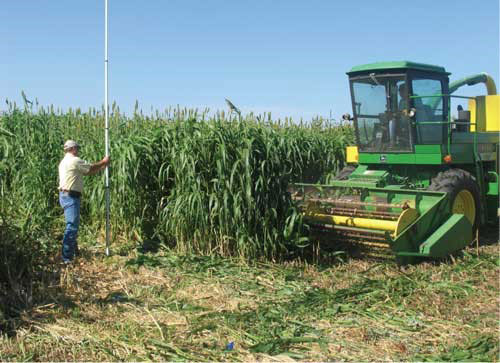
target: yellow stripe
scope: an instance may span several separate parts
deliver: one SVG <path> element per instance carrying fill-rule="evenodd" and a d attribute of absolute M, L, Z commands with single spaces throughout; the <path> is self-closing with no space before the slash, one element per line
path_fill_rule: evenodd
<path fill-rule="evenodd" d="M 307 219 L 313 222 L 318 222 L 335 225 L 340 225 L 352 227 L 381 230 L 388 231 L 392 232 L 396 230 L 397 225 L 397 221 L 379 220 L 376 219 L 360 218 L 345 216 L 328 215 L 324 214 L 316 213 L 306 213 L 305 215 Z"/>
<path fill-rule="evenodd" d="M 345 216 L 330 215 L 311 212 L 305 214 L 306 219 L 312 222 L 352 227 L 393 232 L 392 235 L 397 236 L 415 221 L 418 217 L 418 212 L 412 208 L 407 208 L 401 213 L 397 221 L 384 220 L 365 218 L 361 218 Z"/>

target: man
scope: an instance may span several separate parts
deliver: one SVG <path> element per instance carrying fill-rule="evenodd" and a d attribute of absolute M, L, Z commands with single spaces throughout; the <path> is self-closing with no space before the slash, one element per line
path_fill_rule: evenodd
<path fill-rule="evenodd" d="M 78 157 L 79 146 L 74 140 L 67 140 L 64 145 L 64 149 L 65 155 L 59 165 L 59 198 L 60 204 L 64 211 L 66 226 L 63 238 L 62 251 L 62 257 L 63 263 L 68 264 L 73 260 L 77 246 L 77 235 L 79 226 L 81 197 L 83 190 L 83 175 L 93 175 L 104 169 L 110 162 L 109 157 L 105 157 L 99 162 L 92 164 L 86 162 Z"/>
<path fill-rule="evenodd" d="M 423 103 L 422 98 L 414 98 L 413 101 L 416 111 L 416 115 L 417 121 L 428 121 L 431 117 L 432 112 L 429 106 Z M 402 82 L 399 86 L 399 91 L 400 99 L 398 105 L 399 110 L 403 115 L 407 116 L 409 113 L 407 102 L 405 97 L 406 93 L 406 84 Z M 418 96 L 415 93 L 414 96 Z"/>
<path fill-rule="evenodd" d="M 386 125 L 384 125 L 387 133 L 384 139 L 388 141 L 391 148 L 397 148 L 406 147 L 408 142 L 408 133 L 409 121 L 408 117 L 409 113 L 407 101 L 407 90 L 405 81 L 398 84 L 398 96 L 399 94 L 397 105 L 392 102 L 388 106 L 391 110 L 391 112 L 387 112 L 385 117 Z"/>
<path fill-rule="evenodd" d="M 398 88 L 399 92 L 399 97 L 398 108 L 399 112 L 406 116 L 408 113 L 408 107 L 406 97 L 406 85 L 404 82 L 400 84 Z"/>

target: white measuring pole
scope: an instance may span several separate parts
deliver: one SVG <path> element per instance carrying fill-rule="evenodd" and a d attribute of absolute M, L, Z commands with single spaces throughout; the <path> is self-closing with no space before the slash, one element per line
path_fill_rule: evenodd
<path fill-rule="evenodd" d="M 105 51 L 104 68 L 105 78 L 104 82 L 105 92 L 105 156 L 108 157 L 109 155 L 109 119 L 108 96 L 108 0 L 105 0 Z M 106 210 L 106 254 L 108 257 L 110 253 L 109 249 L 110 229 L 110 197 L 109 174 L 109 169 L 110 168 L 106 167 L 105 172 L 105 188 Z"/>

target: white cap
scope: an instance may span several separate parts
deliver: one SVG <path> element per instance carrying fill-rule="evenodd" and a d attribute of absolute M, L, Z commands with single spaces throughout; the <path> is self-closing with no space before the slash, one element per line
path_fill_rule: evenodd
<path fill-rule="evenodd" d="M 79 147 L 79 145 L 76 141 L 72 140 L 67 140 L 64 145 L 64 150 L 65 150 L 75 147 Z"/>

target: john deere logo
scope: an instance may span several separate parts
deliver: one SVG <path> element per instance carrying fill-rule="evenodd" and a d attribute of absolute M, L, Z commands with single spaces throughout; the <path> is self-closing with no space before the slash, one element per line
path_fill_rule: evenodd
<path fill-rule="evenodd" d="M 388 157 L 385 155 L 380 155 L 380 162 L 384 162 L 384 164 L 387 160 L 386 158 Z"/>

